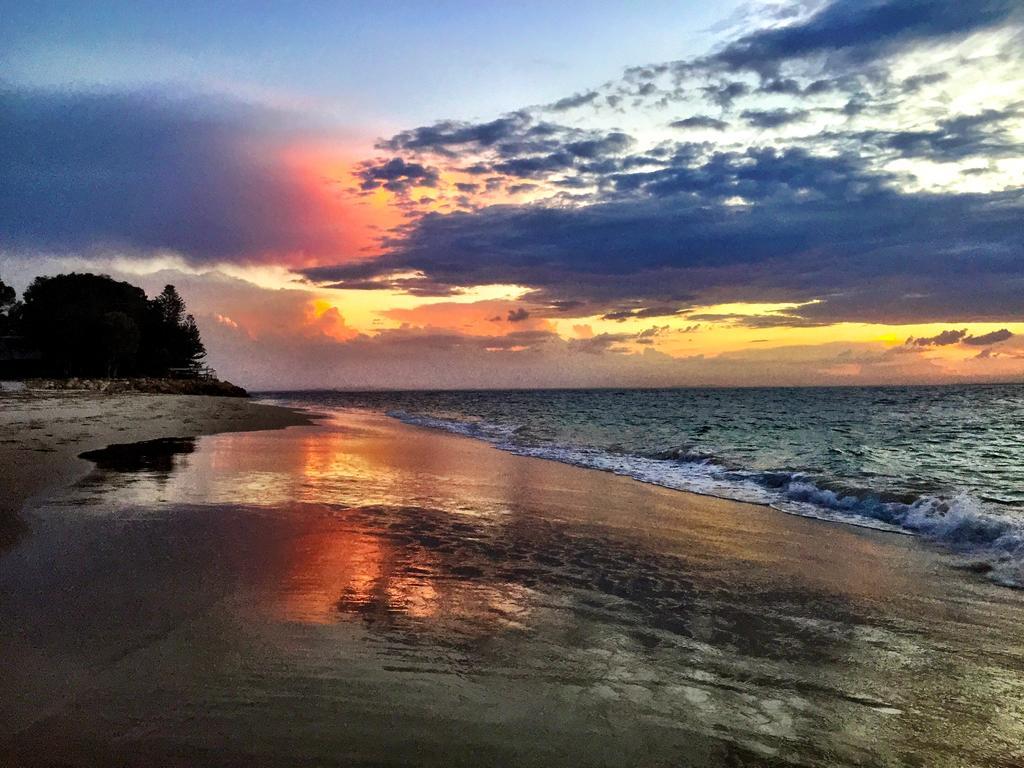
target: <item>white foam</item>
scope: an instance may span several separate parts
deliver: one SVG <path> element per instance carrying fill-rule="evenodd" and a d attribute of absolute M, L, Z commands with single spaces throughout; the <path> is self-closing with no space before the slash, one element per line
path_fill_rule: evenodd
<path fill-rule="evenodd" d="M 405 423 L 442 430 L 486 441 L 505 451 L 613 473 L 671 489 L 769 506 L 784 513 L 894 533 L 916 535 L 941 543 L 954 552 L 988 565 L 991 579 L 1005 586 L 1024 587 L 1024 522 L 989 514 L 979 500 L 966 493 L 947 498 L 923 496 L 911 502 L 887 501 L 870 492 L 843 492 L 819 486 L 804 473 L 764 472 L 729 468 L 705 456 L 683 452 L 671 454 L 677 458 L 653 458 L 589 447 L 550 444 L 530 445 L 515 441 L 517 427 L 480 421 L 466 421 L 410 414 L 401 410 L 387 414 Z"/>

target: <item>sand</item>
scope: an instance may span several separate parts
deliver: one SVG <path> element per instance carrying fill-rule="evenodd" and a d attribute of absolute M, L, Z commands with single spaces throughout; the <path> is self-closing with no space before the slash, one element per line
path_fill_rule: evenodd
<path fill-rule="evenodd" d="M 284 430 L 231 433 L 159 444 L 143 455 L 99 454 L 97 470 L 34 498 L 23 511 L 32 531 L 0 557 L 0 642 L 9 671 L 0 681 L 0 757 L 16 765 L 820 765 L 1013 765 L 1024 759 L 1023 596 L 960 570 L 910 537 L 885 535 L 785 515 L 764 508 L 675 492 L 607 474 L 504 453 L 470 439 L 406 426 L 380 416 L 350 412 L 326 423 Z"/>
<path fill-rule="evenodd" d="M 78 457 L 80 453 L 116 443 L 128 443 L 167 437 L 196 436 L 222 432 L 273 429 L 309 423 L 308 418 L 293 411 L 238 398 L 138 394 L 114 395 L 84 392 L 0 392 L 0 516 L 10 520 L 33 495 L 68 483 L 88 472 L 92 464 Z"/>

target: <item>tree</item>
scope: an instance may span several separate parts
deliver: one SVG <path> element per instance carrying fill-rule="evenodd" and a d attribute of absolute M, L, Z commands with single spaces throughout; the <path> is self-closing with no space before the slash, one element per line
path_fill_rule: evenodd
<path fill-rule="evenodd" d="M 57 276 L 36 278 L 25 292 L 22 322 L 24 333 L 41 351 L 45 367 L 51 375 L 103 376 L 109 374 L 111 364 L 123 375 L 132 375 L 140 372 L 136 354 L 125 351 L 132 336 L 128 320 L 138 329 L 144 327 L 150 304 L 142 289 L 101 275 L 71 273 Z M 123 316 L 113 320 L 112 314 Z"/>
<path fill-rule="evenodd" d="M 188 314 L 185 318 L 182 330 L 183 354 L 188 357 L 190 367 L 200 367 L 205 359 L 207 353 L 201 338 L 199 330 L 193 315 Z"/>
<path fill-rule="evenodd" d="M 17 320 L 17 316 L 19 312 L 19 304 L 16 300 L 16 293 L 13 287 L 6 285 L 0 278 L 0 336 L 11 334 L 14 330 Z"/>
<path fill-rule="evenodd" d="M 169 327 L 182 325 L 185 319 L 185 302 L 172 284 L 168 284 L 153 301 L 163 323 Z"/>
<path fill-rule="evenodd" d="M 154 318 L 149 353 L 153 360 L 153 366 L 165 370 L 171 368 L 200 368 L 206 352 L 193 316 L 186 313 L 186 304 L 173 285 L 166 285 L 162 292 L 151 302 Z"/>
<path fill-rule="evenodd" d="M 6 313 L 14 304 L 16 300 L 16 293 L 13 287 L 6 285 L 1 278 L 0 281 L 0 313 Z"/>
<path fill-rule="evenodd" d="M 107 378 L 118 376 L 122 371 L 134 368 L 141 337 L 141 333 L 137 322 L 123 312 L 117 311 L 106 313 L 101 320 L 100 325 L 101 331 L 105 338 L 103 348 L 106 354 L 106 374 Z"/>
<path fill-rule="evenodd" d="M 206 351 L 193 316 L 186 313 L 185 303 L 174 287 L 168 284 L 155 299 L 149 300 L 142 289 L 106 276 L 73 273 L 57 276 L 36 278 L 26 291 L 20 317 L 24 334 L 41 352 L 47 373 L 56 376 L 97 376 L 166 375 L 171 368 L 198 368 L 202 364 Z"/>

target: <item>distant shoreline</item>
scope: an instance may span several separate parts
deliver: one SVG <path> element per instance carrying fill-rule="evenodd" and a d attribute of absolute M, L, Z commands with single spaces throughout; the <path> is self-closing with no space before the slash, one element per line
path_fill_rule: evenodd
<path fill-rule="evenodd" d="M 829 384 L 800 385 L 794 384 L 761 385 L 689 384 L 658 386 L 626 386 L 474 387 L 409 388 L 397 387 L 320 387 L 253 390 L 250 395 L 256 397 L 271 397 L 296 393 L 306 394 L 335 392 L 349 394 L 386 393 L 487 392 L 491 393 L 512 392 L 580 392 L 635 391 L 770 390 L 911 389 L 1008 386 L 1024 386 L 1024 380 L 1010 381 L 1000 379 L 996 380 L 983 380 L 897 383 Z"/>

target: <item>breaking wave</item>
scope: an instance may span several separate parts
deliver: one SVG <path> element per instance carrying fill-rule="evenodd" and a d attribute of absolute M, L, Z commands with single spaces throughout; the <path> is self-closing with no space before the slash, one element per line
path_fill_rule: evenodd
<path fill-rule="evenodd" d="M 986 511 L 982 501 L 966 492 L 946 497 L 934 495 L 891 497 L 872 491 L 845 485 L 838 479 L 822 477 L 803 472 L 754 470 L 733 465 L 708 453 L 685 448 L 640 455 L 633 453 L 579 445 L 562 445 L 526 439 L 522 427 L 487 422 L 411 414 L 401 410 L 391 410 L 387 415 L 408 424 L 441 430 L 485 441 L 496 447 L 515 454 L 552 460 L 585 468 L 606 471 L 667 488 L 767 506 L 789 514 L 894 533 L 915 535 L 939 544 L 965 559 L 973 571 L 986 572 L 994 582 L 1011 587 L 1024 587 L 1024 521 L 994 515 Z"/>

